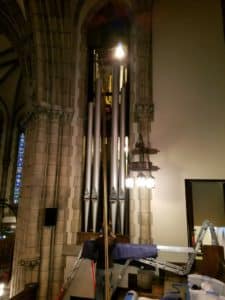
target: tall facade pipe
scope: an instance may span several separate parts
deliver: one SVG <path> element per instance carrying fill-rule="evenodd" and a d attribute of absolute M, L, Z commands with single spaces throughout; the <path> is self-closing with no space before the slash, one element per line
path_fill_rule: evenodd
<path fill-rule="evenodd" d="M 95 232 L 96 230 L 97 216 L 99 197 L 99 185 L 100 163 L 100 148 L 101 138 L 100 134 L 101 126 L 101 97 L 102 83 L 101 79 L 97 79 L 97 89 L 96 93 L 95 110 L 95 119 L 94 140 L 94 152 L 93 171 L 92 192 L 91 198 L 92 200 L 92 223 L 93 231 Z"/>
<path fill-rule="evenodd" d="M 113 86 L 112 109 L 112 122 L 111 145 L 111 163 L 110 186 L 110 197 L 111 211 L 112 229 L 114 233 L 115 231 L 116 219 L 117 210 L 118 190 L 118 114 L 119 92 L 119 65 L 114 65 L 113 68 Z"/>
<path fill-rule="evenodd" d="M 85 187 L 84 196 L 85 204 L 85 208 L 84 206 L 85 212 L 85 232 L 89 231 L 88 230 L 88 224 L 90 207 L 91 187 L 91 174 L 92 154 L 92 142 L 93 122 L 93 102 L 91 102 L 89 103 L 88 112 L 88 124 L 87 143 L 86 162 L 86 168 Z"/>
<path fill-rule="evenodd" d="M 125 192 L 125 92 L 126 88 L 123 84 L 121 95 L 120 114 L 120 152 L 119 179 L 119 190 L 120 218 L 120 226 L 121 232 L 123 235 L 124 231 L 124 220 Z"/>

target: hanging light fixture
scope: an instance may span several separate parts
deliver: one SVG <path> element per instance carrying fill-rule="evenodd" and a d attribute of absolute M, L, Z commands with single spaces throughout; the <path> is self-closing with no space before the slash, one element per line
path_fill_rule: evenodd
<path fill-rule="evenodd" d="M 152 175 L 151 172 L 160 169 L 156 166 L 152 165 L 152 164 L 149 158 L 149 155 L 158 153 L 158 151 L 159 150 L 146 147 L 145 147 L 142 135 L 140 133 L 134 149 L 130 151 L 130 160 L 128 164 L 128 175 L 125 182 L 127 188 L 134 188 L 135 186 L 141 188 L 146 188 L 151 189 L 155 187 L 155 179 Z M 136 156 L 137 158 L 138 156 L 138 160 L 134 160 Z"/>
<path fill-rule="evenodd" d="M 150 176 L 146 178 L 146 180 L 145 184 L 147 188 L 151 189 L 155 187 L 155 179 L 151 174 Z"/>
<path fill-rule="evenodd" d="M 139 172 L 135 180 L 136 186 L 141 188 L 146 186 L 146 175 L 145 177 L 144 173 L 140 172 L 140 174 Z"/>

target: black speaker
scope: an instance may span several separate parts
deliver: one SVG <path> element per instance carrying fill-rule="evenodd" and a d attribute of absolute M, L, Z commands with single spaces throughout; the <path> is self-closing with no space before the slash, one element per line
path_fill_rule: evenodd
<path fill-rule="evenodd" d="M 57 208 L 45 208 L 45 215 L 44 226 L 55 226 L 57 221 Z"/>

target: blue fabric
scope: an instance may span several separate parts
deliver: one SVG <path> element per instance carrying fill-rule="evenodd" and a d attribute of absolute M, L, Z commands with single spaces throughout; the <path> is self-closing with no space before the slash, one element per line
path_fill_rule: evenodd
<path fill-rule="evenodd" d="M 113 258 L 113 260 L 128 259 L 132 259 L 145 258 L 153 257 L 153 258 L 157 257 L 157 249 L 156 245 L 145 245 L 122 243 L 116 243 L 115 247 L 112 254 Z M 95 241 L 93 240 L 88 240 L 90 241 L 85 241 L 82 254 L 82 257 L 85 258 L 96 260 L 98 254 L 97 253 L 95 247 Z"/>
<path fill-rule="evenodd" d="M 117 243 L 115 248 L 114 249 L 112 254 L 114 260 L 125 259 L 135 259 L 142 258 L 157 257 L 157 249 L 155 245 L 147 245 L 131 244 Z"/>

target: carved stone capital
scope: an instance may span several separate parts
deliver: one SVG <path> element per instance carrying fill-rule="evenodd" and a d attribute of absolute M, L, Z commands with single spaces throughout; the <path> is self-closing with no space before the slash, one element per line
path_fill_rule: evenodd
<path fill-rule="evenodd" d="M 22 259 L 19 261 L 19 265 L 29 269 L 33 269 L 35 267 L 40 265 L 40 257 L 35 257 L 33 258 Z"/>
<path fill-rule="evenodd" d="M 60 119 L 64 122 L 68 123 L 72 121 L 73 113 L 74 113 L 72 109 L 64 109 L 60 107 L 45 105 L 47 104 L 42 104 L 44 105 L 34 105 L 31 110 L 31 111 L 26 114 L 21 122 L 21 127 L 26 128 L 28 124 L 31 120 L 42 118 L 48 120 L 46 119 L 51 119 L 51 121 L 58 120 Z"/>

